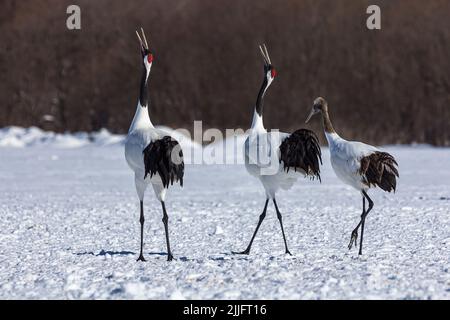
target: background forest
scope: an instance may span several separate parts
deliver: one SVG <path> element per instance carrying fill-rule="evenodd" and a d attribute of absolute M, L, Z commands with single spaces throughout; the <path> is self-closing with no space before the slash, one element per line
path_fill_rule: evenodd
<path fill-rule="evenodd" d="M 266 43 L 278 76 L 272 85 L 265 101 L 265 122 L 267 127 L 292 130 L 303 126 L 314 98 L 320 95 L 327 98 L 336 129 L 343 137 L 378 144 L 409 143 L 430 143 L 436 145 L 450 145 L 450 0 L 337 1 L 323 0 L 219 0 L 152 0 L 120 1 L 116 0 L 78 1 L 35 0 L 26 1 L 0 0 L 0 127 L 11 125 L 34 126 L 56 131 L 91 131 L 105 128 L 118 133 L 126 132 L 135 110 L 141 71 L 141 59 L 134 30 L 143 25 L 155 56 L 150 81 L 151 116 L 154 123 L 192 130 L 193 120 L 203 120 L 203 128 L 246 128 L 250 125 L 253 107 L 262 79 L 263 69 L 258 44 Z M 66 9 L 69 4 L 78 4 L 81 8 L 82 30 L 71 31 L 66 28 Z M 374 3 L 381 7 L 382 30 L 371 31 L 366 28 L 366 7 Z M 318 120 L 309 125 L 316 130 L 322 129 Z"/>

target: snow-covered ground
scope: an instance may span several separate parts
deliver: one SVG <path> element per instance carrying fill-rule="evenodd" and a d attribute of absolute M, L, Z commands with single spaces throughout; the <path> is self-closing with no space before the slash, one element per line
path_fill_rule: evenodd
<path fill-rule="evenodd" d="M 358 222 L 361 210 L 361 199 L 357 192 L 339 182 L 330 168 L 328 154 L 325 148 L 322 183 L 301 178 L 294 188 L 279 195 L 279 204 L 292 257 L 286 256 L 279 224 L 272 203 L 249 256 L 234 256 L 229 252 L 245 248 L 253 232 L 264 204 L 264 192 L 257 180 L 249 177 L 243 167 L 238 165 L 186 166 L 185 188 L 171 188 L 167 202 L 171 243 L 176 261 L 167 262 L 161 207 L 149 188 L 145 204 L 145 249 L 146 263 L 136 263 L 139 246 L 139 214 L 133 179 L 124 159 L 120 136 L 115 137 L 104 132 L 84 140 L 83 135 L 50 136 L 52 143 L 25 142 L 17 131 L 15 138 L 10 129 L 0 132 L 0 188 L 0 298 L 63 298 L 86 299 L 98 298 L 213 299 L 342 299 L 349 298 L 450 299 L 450 149 L 425 147 L 386 147 L 398 160 L 401 174 L 396 195 L 371 191 L 376 206 L 366 220 L 364 256 L 359 257 L 356 249 L 349 251 L 347 247 L 351 232 Z"/>

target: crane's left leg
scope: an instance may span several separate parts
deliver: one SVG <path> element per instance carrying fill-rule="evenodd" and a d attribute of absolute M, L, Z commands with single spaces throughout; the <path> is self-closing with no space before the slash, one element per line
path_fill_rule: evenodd
<path fill-rule="evenodd" d="M 363 214 L 361 218 L 361 235 L 360 242 L 359 255 L 362 255 L 363 237 L 364 229 L 365 219 L 368 214 L 372 209 L 374 204 L 372 200 L 370 198 L 365 191 L 362 191 L 362 192 L 364 196 L 368 201 L 369 205 L 368 210 L 364 213 Z"/>
<path fill-rule="evenodd" d="M 166 260 L 170 261 L 173 260 L 173 256 L 171 252 L 169 239 L 168 222 L 168 216 L 166 210 L 164 201 L 161 201 L 163 213 L 163 217 L 162 220 L 164 224 L 165 230 L 166 240 L 168 255 L 168 259 Z"/>
<path fill-rule="evenodd" d="M 278 208 L 277 203 L 275 199 L 274 197 L 273 202 L 275 206 L 276 211 L 278 219 L 280 223 L 283 237 L 285 246 L 286 254 L 292 255 L 289 250 L 288 247 L 284 231 L 284 229 L 282 221 L 282 216 Z"/>
<path fill-rule="evenodd" d="M 140 252 L 139 256 L 137 260 L 138 261 L 146 261 L 143 255 L 143 241 L 144 223 L 145 221 L 143 209 L 143 202 L 141 199 L 140 204 L 140 222 L 141 230 L 140 228 L 141 233 Z"/>
<path fill-rule="evenodd" d="M 351 238 L 350 242 L 348 246 L 349 250 L 352 248 L 353 244 L 357 247 L 358 231 L 359 228 L 362 222 L 362 220 L 361 220 L 353 231 L 352 230 Z M 365 206 L 365 199 L 364 195 L 362 195 L 363 203 L 363 210 L 361 215 L 361 219 L 363 217 L 366 211 Z"/>

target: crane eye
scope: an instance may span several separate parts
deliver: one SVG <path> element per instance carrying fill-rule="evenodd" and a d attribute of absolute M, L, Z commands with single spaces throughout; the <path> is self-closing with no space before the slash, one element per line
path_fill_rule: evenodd
<path fill-rule="evenodd" d="M 147 59 L 148 63 L 152 63 L 153 59 L 153 56 L 150 52 L 147 56 Z"/>
<path fill-rule="evenodd" d="M 271 74 L 272 78 L 276 78 L 275 77 L 277 73 L 275 69 L 273 67 L 271 70 Z"/>

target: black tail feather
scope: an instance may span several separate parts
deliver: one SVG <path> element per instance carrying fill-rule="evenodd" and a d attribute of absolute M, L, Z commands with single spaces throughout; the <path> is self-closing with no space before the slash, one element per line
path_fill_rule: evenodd
<path fill-rule="evenodd" d="M 284 168 L 287 172 L 291 169 L 303 171 L 313 179 L 316 178 L 321 181 L 319 160 L 322 165 L 321 151 L 318 138 L 315 133 L 310 130 L 304 129 L 299 129 L 284 140 L 280 146 L 280 159 L 284 164 Z"/>
<path fill-rule="evenodd" d="M 167 187 L 175 182 L 179 182 L 182 187 L 183 185 L 184 167 L 183 154 L 181 147 L 177 141 L 169 136 L 166 136 L 161 139 L 151 142 L 143 151 L 144 156 L 145 172 L 144 180 L 149 173 L 151 178 L 156 172 L 161 178 L 164 187 Z"/>
<path fill-rule="evenodd" d="M 360 172 L 363 176 L 367 185 L 369 186 L 374 185 L 379 187 L 383 190 L 389 192 L 396 190 L 396 179 L 399 175 L 396 161 L 393 156 L 388 153 L 384 152 L 375 152 L 361 159 L 361 163 Z"/>

